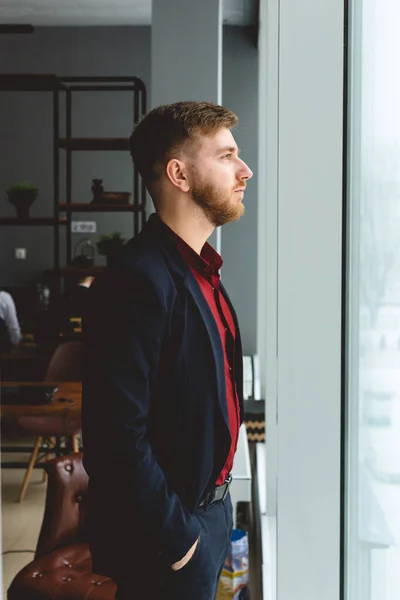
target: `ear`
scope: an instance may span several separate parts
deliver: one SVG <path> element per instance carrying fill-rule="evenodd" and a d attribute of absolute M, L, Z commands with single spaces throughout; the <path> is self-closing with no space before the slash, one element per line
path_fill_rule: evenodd
<path fill-rule="evenodd" d="M 188 192 L 190 188 L 188 178 L 187 170 L 184 162 L 174 158 L 169 161 L 166 167 L 166 174 L 168 178 L 174 186 L 183 192 Z"/>

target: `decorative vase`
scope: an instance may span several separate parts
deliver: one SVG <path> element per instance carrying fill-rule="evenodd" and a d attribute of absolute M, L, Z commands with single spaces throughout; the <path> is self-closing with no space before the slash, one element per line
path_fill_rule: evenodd
<path fill-rule="evenodd" d="M 10 201 L 16 208 L 17 218 L 21 220 L 25 220 L 29 218 L 29 211 L 31 204 L 35 201 L 37 194 L 29 190 L 21 190 L 8 195 Z"/>
<path fill-rule="evenodd" d="M 102 184 L 103 180 L 101 179 L 92 179 L 93 184 L 91 188 L 93 195 L 92 203 L 94 204 L 101 203 L 102 201 L 102 195 L 104 191 L 104 188 Z"/>

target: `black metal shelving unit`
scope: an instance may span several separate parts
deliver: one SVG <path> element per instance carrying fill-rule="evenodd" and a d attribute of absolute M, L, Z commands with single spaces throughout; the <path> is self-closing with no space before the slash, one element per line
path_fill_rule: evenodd
<path fill-rule="evenodd" d="M 52 226 L 54 231 L 53 242 L 53 249 L 54 269 L 57 270 L 60 265 L 60 246 L 59 225 L 60 227 L 58 204 L 59 206 L 59 153 L 58 149 L 59 143 L 59 97 L 60 93 L 66 93 L 67 89 L 65 85 L 54 75 L 48 75 L 42 74 L 38 75 L 10 74 L 0 75 L 0 91 L 46 92 L 51 93 L 53 98 L 53 112 L 52 116 L 53 122 L 53 218 L 31 218 L 22 220 L 15 218 L 0 218 L 0 225 L 7 226 Z"/>
<path fill-rule="evenodd" d="M 71 266 L 72 256 L 72 249 L 71 220 L 74 212 L 120 212 L 133 213 L 133 234 L 137 234 L 144 223 L 146 218 L 146 191 L 135 165 L 133 165 L 133 204 L 123 205 L 84 204 L 73 202 L 72 183 L 72 152 L 87 151 L 129 151 L 129 138 L 82 138 L 72 137 L 72 124 L 73 98 L 75 94 L 83 92 L 127 92 L 132 94 L 132 100 L 133 122 L 136 123 L 146 112 L 147 95 L 144 83 L 136 77 L 59 77 L 60 83 L 66 87 L 66 137 L 58 140 L 59 148 L 66 151 L 66 202 L 59 204 L 59 210 L 66 213 L 67 235 L 67 267 Z"/>
<path fill-rule="evenodd" d="M 83 270 L 72 267 L 72 239 L 71 224 L 73 212 L 106 212 L 129 213 L 133 214 L 133 235 L 138 234 L 146 219 L 146 190 L 135 165 L 133 165 L 133 204 L 90 204 L 74 202 L 72 190 L 72 151 L 129 151 L 129 138 L 80 138 L 72 137 L 72 111 L 74 94 L 81 92 L 128 92 L 132 94 L 133 123 L 137 122 L 146 113 L 147 95 L 144 83 L 138 77 L 58 77 L 54 75 L 39 75 L 8 74 L 0 76 L 0 91 L 50 91 L 53 95 L 53 216 L 49 218 L 31 218 L 24 220 L 13 218 L 0 218 L 0 226 L 52 226 L 54 231 L 53 258 L 53 269 L 46 271 L 47 275 L 59 280 L 56 286 L 60 290 L 60 278 L 78 276 L 85 273 L 97 274 L 101 269 L 97 266 Z M 62 152 L 65 152 L 66 168 L 66 179 L 65 202 L 60 202 L 60 164 Z M 66 94 L 66 104 L 65 118 L 66 138 L 60 138 L 60 93 Z M 66 226 L 66 251 L 67 263 L 64 267 L 60 265 L 60 226 Z"/>

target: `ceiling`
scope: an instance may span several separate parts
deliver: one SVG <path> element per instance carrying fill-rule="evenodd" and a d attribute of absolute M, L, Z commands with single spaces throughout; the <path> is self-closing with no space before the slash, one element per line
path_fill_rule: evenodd
<path fill-rule="evenodd" d="M 36 26 L 90 26 L 151 25 L 151 16 L 152 0 L 0 0 L 0 24 L 30 24 Z M 256 23 L 258 0 L 223 0 L 223 18 L 225 24 L 234 25 L 251 25 Z"/>

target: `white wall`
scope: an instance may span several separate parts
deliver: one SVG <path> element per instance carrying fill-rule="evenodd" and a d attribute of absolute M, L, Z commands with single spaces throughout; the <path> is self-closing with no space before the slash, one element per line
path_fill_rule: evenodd
<path fill-rule="evenodd" d="M 263 52 L 267 52 L 266 70 L 268 111 L 277 118 L 277 137 L 269 131 L 262 131 L 270 158 L 269 165 L 277 179 L 276 191 L 271 185 L 267 201 L 269 218 L 274 218 L 274 205 L 278 207 L 275 223 L 264 223 L 265 231 L 273 231 L 277 224 L 277 390 L 278 406 L 277 449 L 277 600 L 339 600 L 340 552 L 340 469 L 341 331 L 342 169 L 343 69 L 343 3 L 332 0 L 305 0 L 296 3 L 290 0 L 264 0 L 264 6 L 275 24 L 276 30 L 270 31 L 276 47 L 265 45 Z M 275 92 L 278 96 L 278 108 L 274 104 Z M 268 170 L 264 175 L 268 185 Z"/>

